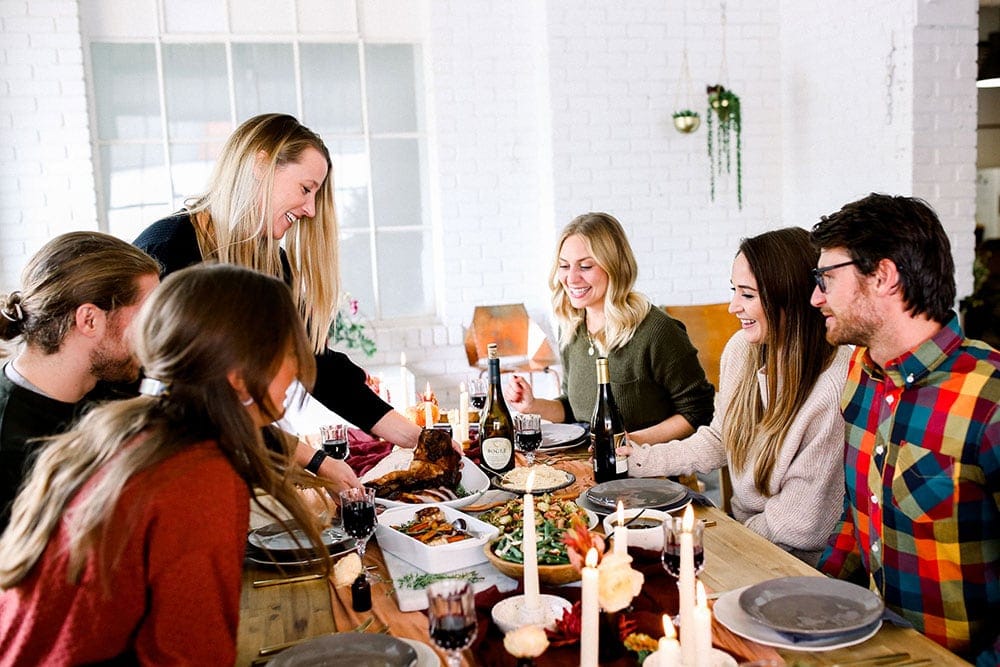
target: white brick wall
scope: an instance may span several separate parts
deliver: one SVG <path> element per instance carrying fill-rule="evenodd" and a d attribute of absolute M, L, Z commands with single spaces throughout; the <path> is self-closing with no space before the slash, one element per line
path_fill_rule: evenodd
<path fill-rule="evenodd" d="M 95 195 L 77 3 L 73 0 L 1 0 L 0 5 L 0 290 L 5 291 L 18 286 L 21 269 L 29 256 L 49 238 L 64 231 L 96 228 Z"/>
<path fill-rule="evenodd" d="M 404 348 L 420 388 L 430 378 L 444 401 L 454 401 L 452 388 L 468 371 L 460 335 L 476 304 L 524 301 L 536 319 L 549 323 L 548 276 L 554 236 L 571 217 L 591 209 L 616 214 L 628 230 L 640 263 L 639 288 L 658 303 L 696 303 L 728 299 L 729 266 L 739 238 L 784 225 L 811 226 L 820 216 L 874 190 L 923 196 L 938 210 L 953 240 L 961 296 L 970 290 L 974 193 L 976 0 L 920 0 L 763 3 L 755 0 L 726 0 L 727 85 L 741 97 L 744 121 L 744 208 L 736 210 L 734 176 L 719 182 L 715 203 L 709 200 L 706 126 L 687 136 L 672 129 L 671 114 L 679 105 L 705 112 L 704 85 L 719 82 L 721 51 L 720 3 L 716 0 L 608 2 L 604 0 L 426 0 L 430 204 L 440 250 L 438 320 L 383 329 L 377 333 L 378 353 L 367 365 L 396 365 Z M 93 227 L 94 198 L 76 1 L 0 0 L 0 280 L 9 285 L 30 252 L 59 230 Z M 686 38 L 694 99 L 679 91 L 680 57 Z"/>

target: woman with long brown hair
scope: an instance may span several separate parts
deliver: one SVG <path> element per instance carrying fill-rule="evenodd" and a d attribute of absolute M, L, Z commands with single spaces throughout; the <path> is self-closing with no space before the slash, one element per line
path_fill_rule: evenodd
<path fill-rule="evenodd" d="M 92 410 L 73 429 L 46 444 L 14 505 L 11 523 L 0 539 L 0 651 L 4 664 L 79 664 L 123 660 L 145 664 L 234 664 L 243 558 L 253 486 L 259 487 L 280 502 L 324 555 L 318 524 L 293 485 L 314 486 L 325 483 L 291 465 L 291 447 L 279 434 L 266 446 L 262 429 L 282 415 L 286 391 L 295 378 L 310 386 L 314 373 L 313 352 L 297 309 L 284 282 L 246 269 L 221 265 L 189 268 L 169 277 L 146 301 L 136 321 L 136 353 L 146 372 L 139 397 L 107 403 Z"/>
<path fill-rule="evenodd" d="M 844 488 L 843 452 L 844 422 L 838 405 L 846 377 L 849 351 L 827 343 L 823 316 L 808 303 L 814 286 L 810 272 L 819 257 L 803 228 L 784 228 L 742 240 L 731 271 L 733 295 L 729 309 L 741 322 L 741 330 L 730 339 L 721 358 L 720 385 L 713 422 L 686 439 L 647 446 L 629 447 L 629 472 L 634 477 L 707 473 L 728 464 L 733 483 L 732 509 L 735 517 L 757 533 L 814 565 L 841 511 Z"/>

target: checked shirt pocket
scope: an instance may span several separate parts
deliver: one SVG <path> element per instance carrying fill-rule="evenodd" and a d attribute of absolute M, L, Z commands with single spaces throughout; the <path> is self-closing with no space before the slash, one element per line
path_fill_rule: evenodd
<path fill-rule="evenodd" d="M 892 480 L 892 504 L 913 521 L 932 521 L 951 518 L 953 513 L 955 483 L 953 477 L 955 466 L 954 459 L 915 445 L 907 443 L 900 446 Z"/>

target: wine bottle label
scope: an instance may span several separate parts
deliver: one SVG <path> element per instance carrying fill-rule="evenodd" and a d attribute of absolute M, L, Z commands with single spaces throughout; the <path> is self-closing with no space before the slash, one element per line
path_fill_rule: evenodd
<path fill-rule="evenodd" d="M 481 452 L 483 460 L 489 468 L 496 470 L 502 469 L 507 463 L 510 457 L 513 445 L 510 439 L 501 437 L 491 437 L 482 441 Z"/>

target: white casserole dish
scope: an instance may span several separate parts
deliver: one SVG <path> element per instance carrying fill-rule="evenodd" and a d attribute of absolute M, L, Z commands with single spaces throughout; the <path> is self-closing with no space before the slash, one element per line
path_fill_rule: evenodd
<path fill-rule="evenodd" d="M 497 528 L 448 506 L 440 504 L 432 505 L 422 504 L 403 506 L 387 509 L 379 516 L 375 535 L 381 549 L 402 559 L 426 572 L 435 574 L 447 572 L 487 562 L 482 547 L 498 535 Z M 467 530 L 475 536 L 455 543 L 430 546 L 393 528 L 413 520 L 417 512 L 431 506 L 440 507 L 447 521 L 452 522 L 459 517 L 467 523 Z"/>

